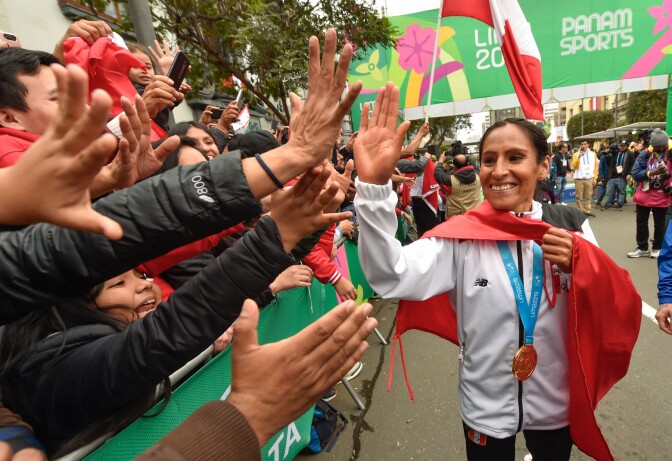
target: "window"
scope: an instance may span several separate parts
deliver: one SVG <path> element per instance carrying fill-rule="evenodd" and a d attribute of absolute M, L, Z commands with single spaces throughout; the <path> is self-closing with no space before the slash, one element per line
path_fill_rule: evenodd
<path fill-rule="evenodd" d="M 80 0 L 58 0 L 59 6 L 64 15 L 74 20 L 81 19 L 88 19 L 93 20 L 100 19 L 113 23 L 120 24 L 123 16 L 127 13 L 128 9 L 127 2 L 119 0 L 111 0 L 103 11 L 95 11 L 87 6 Z"/>

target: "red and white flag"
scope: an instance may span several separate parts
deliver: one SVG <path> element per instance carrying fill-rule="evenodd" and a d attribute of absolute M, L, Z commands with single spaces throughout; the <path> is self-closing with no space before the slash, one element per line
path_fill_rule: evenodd
<path fill-rule="evenodd" d="M 540 54 L 530 27 L 519 5 L 517 0 L 473 0 L 469 1 L 459 0 L 443 0 L 442 17 L 457 16 L 470 17 L 481 21 L 494 28 L 501 44 L 501 50 L 516 93 L 526 117 L 533 120 L 544 120 L 543 106 L 541 101 L 542 91 L 542 79 Z"/>

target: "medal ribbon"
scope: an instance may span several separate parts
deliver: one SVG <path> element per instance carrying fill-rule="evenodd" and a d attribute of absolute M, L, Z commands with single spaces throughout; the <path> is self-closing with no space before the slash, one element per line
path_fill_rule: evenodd
<path fill-rule="evenodd" d="M 508 243 L 504 241 L 497 241 L 500 254 L 509 278 L 525 333 L 525 345 L 533 345 L 533 333 L 536 323 L 543 290 L 543 282 L 544 276 L 543 271 L 542 250 L 540 246 L 533 242 L 533 280 L 530 301 L 526 299 L 524 286 L 511 252 Z"/>

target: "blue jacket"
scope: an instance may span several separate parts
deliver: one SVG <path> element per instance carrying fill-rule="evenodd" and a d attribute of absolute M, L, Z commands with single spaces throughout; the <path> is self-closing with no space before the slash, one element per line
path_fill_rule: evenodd
<path fill-rule="evenodd" d="M 607 178 L 609 174 L 609 168 L 607 159 L 608 155 L 603 153 L 600 157 L 599 161 L 598 172 L 598 177 L 601 178 Z"/>
<path fill-rule="evenodd" d="M 644 150 L 639 153 L 636 159 L 631 171 L 631 176 L 638 182 L 642 182 L 648 180 L 647 172 L 646 163 L 650 155 L 648 151 Z"/>
<path fill-rule="evenodd" d="M 658 258 L 658 273 L 659 277 L 658 286 L 658 299 L 660 304 L 672 303 L 672 226 L 668 226 L 664 239 L 662 248 Z"/>

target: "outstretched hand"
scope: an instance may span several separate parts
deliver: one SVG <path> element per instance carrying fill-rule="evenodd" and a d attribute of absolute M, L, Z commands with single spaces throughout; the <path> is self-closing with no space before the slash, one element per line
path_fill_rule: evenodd
<path fill-rule="evenodd" d="M 354 145 L 355 159 L 359 179 L 364 182 L 374 184 L 386 184 L 390 179 L 398 162 L 401 149 L 410 121 L 403 122 L 397 129 L 397 122 L 400 98 L 399 88 L 388 82 L 385 88 L 379 91 L 370 120 L 369 119 L 369 104 L 365 104 L 362 113 L 360 129 Z"/>
<path fill-rule="evenodd" d="M 329 29 L 326 34 L 324 52 L 320 63 L 320 49 L 318 39 L 314 36 L 310 38 L 309 48 L 308 95 L 304 105 L 296 94 L 290 92 L 291 112 L 290 135 L 288 145 L 304 158 L 308 167 L 320 164 L 330 152 L 339 134 L 344 116 L 348 113 L 361 89 L 361 81 L 351 86 L 345 97 L 339 102 L 345 87 L 349 65 L 353 52 L 351 45 L 346 44 L 341 52 L 338 65 L 334 74 L 334 66 L 337 38 L 336 30 Z"/>
<path fill-rule="evenodd" d="M 246 300 L 235 324 L 235 339 L 232 352 L 232 371 L 231 394 L 227 400 L 241 412 L 257 435 L 259 446 L 263 446 L 275 433 L 304 413 L 359 360 L 368 347 L 366 337 L 376 328 L 377 320 L 366 317 L 372 312 L 372 306 L 366 303 L 357 308 L 354 301 L 347 301 L 338 305 L 315 322 L 293 336 L 275 343 L 259 345 L 257 330 L 259 318 L 258 306 L 252 300 Z"/>
<path fill-rule="evenodd" d="M 325 160 L 321 167 L 316 167 L 304 174 L 301 178 L 293 187 L 275 192 L 272 196 L 273 207 L 270 213 L 278 228 L 285 251 L 290 252 L 302 238 L 324 227 L 350 217 L 351 212 L 335 213 L 325 213 L 335 197 L 340 191 L 332 176 L 333 167 Z"/>
<path fill-rule="evenodd" d="M 0 222 L 7 224 L 29 224 L 43 221 L 70 228 L 103 234 L 112 239 L 120 239 L 124 233 L 118 223 L 92 210 L 89 188 L 94 178 L 106 163 L 117 147 L 116 138 L 110 134 L 100 135 L 104 129 L 107 115 L 112 103 L 111 98 L 103 90 L 96 90 L 91 95 L 90 109 L 86 108 L 88 78 L 84 70 L 74 65 L 63 67 L 54 64 L 53 69 L 56 79 L 59 97 L 58 112 L 43 136 L 30 147 L 12 167 L 0 170 L 0 186 L 2 190 L 3 204 L 0 208 Z"/>

